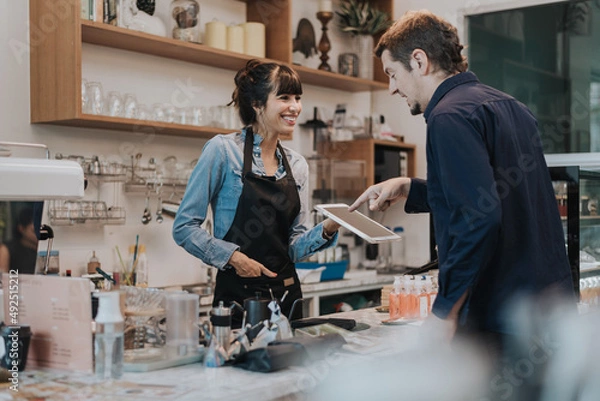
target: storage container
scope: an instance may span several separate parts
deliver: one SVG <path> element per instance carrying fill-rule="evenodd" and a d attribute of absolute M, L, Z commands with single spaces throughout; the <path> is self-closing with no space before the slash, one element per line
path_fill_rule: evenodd
<path fill-rule="evenodd" d="M 322 263 L 312 262 L 304 262 L 296 263 L 296 269 L 316 269 L 322 266 L 325 266 L 325 268 L 322 272 L 320 282 L 326 281 L 343 279 L 343 278 L 348 266 L 348 260 L 342 260 L 342 261 Z"/>

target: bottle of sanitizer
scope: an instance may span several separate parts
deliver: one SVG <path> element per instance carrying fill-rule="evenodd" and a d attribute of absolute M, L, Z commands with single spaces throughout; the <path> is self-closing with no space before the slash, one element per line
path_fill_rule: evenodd
<path fill-rule="evenodd" d="M 120 291 L 110 291 L 108 292 L 100 292 L 95 294 L 99 299 L 98 312 L 95 319 L 95 328 L 96 326 L 94 345 L 95 367 L 95 373 L 96 377 L 102 380 L 109 379 L 117 379 L 121 377 L 123 372 L 124 344 L 124 320 L 120 310 Z"/>
<path fill-rule="evenodd" d="M 389 296 L 389 307 L 390 319 L 394 320 L 398 319 L 402 317 L 400 309 L 402 286 L 401 276 L 394 276 L 393 288 Z"/>

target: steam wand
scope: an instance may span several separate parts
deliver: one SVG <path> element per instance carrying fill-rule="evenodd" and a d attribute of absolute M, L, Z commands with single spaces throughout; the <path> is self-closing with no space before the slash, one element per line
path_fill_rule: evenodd
<path fill-rule="evenodd" d="M 54 235 L 53 231 L 51 227 L 45 224 L 40 227 L 39 236 L 39 240 L 48 240 L 48 244 L 46 257 L 43 270 L 43 274 L 46 275 L 48 274 L 48 269 L 49 265 L 50 255 L 52 248 L 53 241 Z"/>

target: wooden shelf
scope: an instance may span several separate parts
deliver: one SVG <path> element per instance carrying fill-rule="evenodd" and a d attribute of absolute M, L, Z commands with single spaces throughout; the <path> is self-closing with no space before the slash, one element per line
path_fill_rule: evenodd
<path fill-rule="evenodd" d="M 55 28 L 46 33 L 40 43 L 32 43 L 30 47 L 30 77 L 31 123 L 39 123 L 178 136 L 209 138 L 216 134 L 234 131 L 215 128 L 153 122 L 84 114 L 81 107 L 82 57 L 82 44 L 85 43 L 160 57 L 170 60 L 177 60 L 237 72 L 252 56 L 217 49 L 201 44 L 184 42 L 96 22 L 80 19 L 81 0 L 62 0 L 62 18 Z M 238 0 L 246 3 L 246 20 L 263 22 L 266 26 L 266 55 L 268 59 L 292 64 L 292 0 L 270 0 L 269 14 L 265 15 L 265 0 Z M 379 61 L 375 60 L 375 80 L 368 80 L 294 65 L 304 84 L 350 92 L 357 92 L 387 89 L 387 78 L 383 72 Z M 48 15 L 55 15 L 55 4 L 46 0 L 29 0 L 30 27 L 43 26 Z M 393 6 L 391 0 L 370 0 L 379 8 L 393 15 Z"/>
<path fill-rule="evenodd" d="M 191 137 L 202 138 L 210 138 L 218 134 L 224 134 L 233 132 L 236 130 L 204 126 L 194 126 L 178 124 L 141 120 L 128 119 L 108 116 L 83 114 L 81 117 L 77 118 L 53 121 L 47 122 L 51 124 L 65 126 L 72 126 L 86 128 L 116 130 L 137 133 Z"/>
<path fill-rule="evenodd" d="M 387 90 L 389 84 L 360 78 L 347 76 L 335 73 L 294 65 L 293 68 L 297 71 L 301 78 L 303 84 L 318 86 L 341 90 L 348 92 L 358 92 L 380 90 Z"/>
<path fill-rule="evenodd" d="M 157 36 L 92 21 L 82 20 L 81 25 L 82 42 L 87 43 L 161 57 L 236 71 L 243 67 L 247 61 L 254 57 L 218 49 L 202 44 L 185 42 Z M 303 84 L 324 87 L 351 92 L 379 90 L 384 90 L 388 87 L 386 83 L 368 80 L 310 68 L 293 65 L 294 69 L 298 72 L 302 80 Z"/>
<path fill-rule="evenodd" d="M 81 34 L 83 42 L 112 48 L 114 48 L 188 62 L 232 70 L 237 70 L 253 57 L 238 53 L 230 52 L 218 49 L 202 44 L 185 42 L 118 27 L 107 24 L 90 21 L 81 20 Z"/>

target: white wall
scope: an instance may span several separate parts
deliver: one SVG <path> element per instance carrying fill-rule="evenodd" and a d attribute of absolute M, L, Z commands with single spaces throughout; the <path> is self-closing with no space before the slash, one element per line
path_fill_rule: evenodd
<path fill-rule="evenodd" d="M 178 137 L 148 136 L 119 132 L 29 124 L 29 58 L 26 52 L 17 51 L 28 39 L 28 1 L 0 0 L 0 123 L 0 140 L 40 143 L 48 145 L 52 153 L 93 155 L 114 159 L 128 160 L 130 155 L 141 151 L 144 163 L 151 157 L 161 160 L 168 155 L 175 155 L 181 161 L 190 161 L 199 156 L 204 140 Z M 73 270 L 75 274 L 82 274 L 92 250 L 96 250 L 105 270 L 112 271 L 117 265 L 114 247 L 118 246 L 125 253 L 128 245 L 134 242 L 136 233 L 147 244 L 151 285 L 179 284 L 201 281 L 205 276 L 201 263 L 176 246 L 171 237 L 172 220 L 166 219 L 161 226 L 153 222 L 145 226 L 140 223 L 144 202 L 144 195 L 120 192 L 117 196 L 118 202 L 127 208 L 127 221 L 125 226 L 97 226 L 55 227 L 55 249 L 61 250 L 61 268 Z M 84 78 L 102 81 L 107 91 L 133 92 L 150 105 L 155 102 L 167 102 L 184 84 L 198 89 L 189 101 L 194 105 L 216 105 L 228 102 L 233 88 L 234 72 L 84 44 L 82 69 Z M 350 114 L 362 117 L 373 113 L 384 114 L 394 130 L 403 134 L 406 141 L 417 145 L 417 176 L 425 178 L 425 127 L 422 116 L 412 117 L 400 97 L 391 97 L 384 91 L 355 94 L 305 85 L 303 119 L 312 119 L 312 107 L 325 107 L 332 113 L 336 103 L 346 103 Z M 428 261 L 428 216 L 405 216 L 400 204 L 383 216 L 378 216 L 386 225 L 405 225 L 408 239 L 407 255 L 410 264 L 419 265 Z M 480 9 L 511 4 L 496 0 L 470 0 L 449 2 L 440 0 L 395 0 L 395 19 L 407 10 L 426 8 L 445 17 L 462 28 L 461 9 Z M 232 0 L 201 0 L 201 25 L 215 17 L 229 23 L 243 21 L 245 4 Z M 313 24 L 318 40 L 321 35 L 319 23 L 316 19 L 317 1 L 294 1 L 292 31 L 294 36 L 299 18 L 308 17 Z M 310 133 L 298 128 L 289 145 L 307 155 L 311 152 Z M 337 54 L 349 46 L 347 41 L 332 29 L 328 32 L 333 43 L 330 64 L 336 69 Z M 157 0 L 157 15 L 167 16 L 169 0 Z M 113 197 L 112 188 L 103 188 L 104 196 Z M 319 64 L 316 57 L 306 63 L 311 66 Z M 150 207 L 156 208 L 155 199 Z"/>
<path fill-rule="evenodd" d="M 57 153 L 89 156 L 96 155 L 113 160 L 129 160 L 130 155 L 141 152 L 145 164 L 151 156 L 160 161 L 169 155 L 175 155 L 179 161 L 190 161 L 198 157 L 205 140 L 179 137 L 152 136 L 120 132 L 29 124 L 29 56 L 25 50 L 28 42 L 28 1 L 0 0 L 0 122 L 0 140 L 47 144 L 53 157 Z M 205 273 L 200 262 L 175 245 L 171 236 L 172 220 L 167 219 L 160 225 L 154 221 L 147 225 L 140 224 L 144 203 L 144 195 L 119 192 L 115 196 L 113 184 L 103 184 L 101 197 L 111 201 L 116 197 L 119 204 L 127 208 L 127 220 L 124 226 L 97 226 L 88 224 L 70 227 L 54 227 L 55 235 L 54 248 L 60 250 L 61 270 L 72 269 L 75 276 L 84 273 L 92 250 L 96 251 L 104 269 L 111 271 L 118 267 L 115 246 L 119 247 L 122 254 L 127 253 L 127 246 L 134 243 L 136 234 L 146 243 L 150 269 L 150 285 L 166 285 L 199 282 L 205 279 Z M 85 79 L 101 81 L 106 91 L 133 92 L 148 105 L 158 102 L 169 102 L 184 84 L 193 89 L 190 104 L 205 105 L 219 105 L 229 102 L 233 86 L 234 72 L 85 44 L 83 50 L 82 72 Z M 370 93 L 351 94 L 341 91 L 317 88 L 306 85 L 303 99 L 304 119 L 312 119 L 312 107 L 326 107 L 332 114 L 337 102 L 346 102 L 351 113 L 370 113 Z M 245 17 L 245 3 L 231 0 L 202 0 L 201 5 L 201 25 L 215 17 L 230 23 L 243 21 Z M 289 145 L 304 153 L 311 153 L 310 133 L 298 128 Z M 158 0 L 156 15 L 168 15 L 169 0 Z M 98 189 L 92 187 L 86 196 L 95 198 Z M 312 14 L 316 13 L 317 0 L 308 6 L 314 9 Z M 156 211 L 156 197 L 151 204 L 152 212 Z M 294 20 L 295 27 L 300 17 Z"/>

